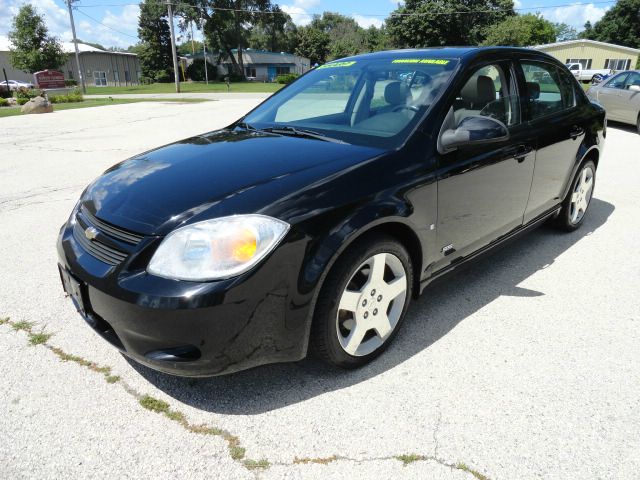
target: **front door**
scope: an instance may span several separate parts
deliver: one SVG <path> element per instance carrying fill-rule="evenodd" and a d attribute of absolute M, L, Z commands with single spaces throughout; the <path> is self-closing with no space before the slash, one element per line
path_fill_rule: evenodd
<path fill-rule="evenodd" d="M 624 72 L 608 80 L 602 87 L 597 90 L 597 99 L 605 108 L 607 112 L 607 117 L 612 120 L 622 121 L 622 110 L 624 107 L 619 93 L 624 90 L 627 78 L 629 77 L 629 72 Z"/>
<path fill-rule="evenodd" d="M 452 104 L 456 126 L 466 117 L 480 115 L 491 116 L 501 121 L 508 127 L 511 139 L 502 142 L 461 148 L 439 157 L 437 238 L 441 257 L 435 266 L 436 270 L 445 267 L 454 260 L 469 254 L 521 225 L 527 201 L 533 173 L 535 154 L 533 142 L 528 129 L 521 123 L 520 103 L 518 94 L 517 77 L 511 62 L 504 61 L 479 67 L 473 72 L 456 97 Z"/>
<path fill-rule="evenodd" d="M 624 89 L 619 89 L 618 96 L 620 102 L 619 113 L 620 120 L 626 123 L 632 124 L 636 124 L 638 118 L 640 102 L 640 92 L 636 90 L 631 89 L 632 86 L 640 87 L 640 73 L 636 72 L 630 72 L 625 82 Z"/>

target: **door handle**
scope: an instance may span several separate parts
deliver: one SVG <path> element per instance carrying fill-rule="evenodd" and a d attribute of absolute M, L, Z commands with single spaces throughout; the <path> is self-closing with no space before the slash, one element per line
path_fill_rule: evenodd
<path fill-rule="evenodd" d="M 533 150 L 532 147 L 524 145 L 520 145 L 508 150 L 508 154 L 518 161 L 518 163 L 523 163 L 526 158 Z"/>
<path fill-rule="evenodd" d="M 584 134 L 584 129 L 578 126 L 573 126 L 569 134 L 572 139 L 574 140 Z"/>

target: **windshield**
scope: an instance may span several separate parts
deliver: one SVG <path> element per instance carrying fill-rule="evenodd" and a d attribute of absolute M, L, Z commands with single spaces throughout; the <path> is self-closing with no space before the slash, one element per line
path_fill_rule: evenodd
<path fill-rule="evenodd" d="M 289 127 L 308 130 L 349 143 L 387 148 L 395 148 L 403 143 L 416 124 L 447 84 L 458 61 L 451 59 L 435 59 L 424 57 L 339 61 L 331 62 L 317 68 L 300 79 L 280 93 L 274 96 L 244 118 L 243 122 L 253 128 L 262 129 Z"/>

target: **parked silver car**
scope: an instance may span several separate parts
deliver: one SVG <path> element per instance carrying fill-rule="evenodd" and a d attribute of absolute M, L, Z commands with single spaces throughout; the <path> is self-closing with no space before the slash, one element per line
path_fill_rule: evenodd
<path fill-rule="evenodd" d="M 635 125 L 640 134 L 640 71 L 624 71 L 612 77 L 600 84 L 592 86 L 587 92 L 589 98 L 598 102 L 605 107 L 608 119 L 628 124 Z"/>
<path fill-rule="evenodd" d="M 30 89 L 34 87 L 35 86 L 31 83 L 13 80 L 8 80 L 8 83 L 5 81 L 0 82 L 0 89 L 4 89 L 6 90 L 8 84 L 10 90 L 13 91 L 17 90 L 17 89 L 22 87 Z"/>

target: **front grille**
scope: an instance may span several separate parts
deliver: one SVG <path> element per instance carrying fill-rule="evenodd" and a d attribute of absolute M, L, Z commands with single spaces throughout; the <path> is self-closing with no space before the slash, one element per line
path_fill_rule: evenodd
<path fill-rule="evenodd" d="M 86 209 L 83 206 L 76 215 L 76 222 L 73 228 L 73 235 L 75 240 L 83 249 L 96 258 L 107 264 L 115 266 L 123 262 L 144 237 L 141 235 L 116 227 L 97 218 Z M 98 233 L 93 239 L 89 239 L 85 233 L 89 227 L 95 228 Z"/>

